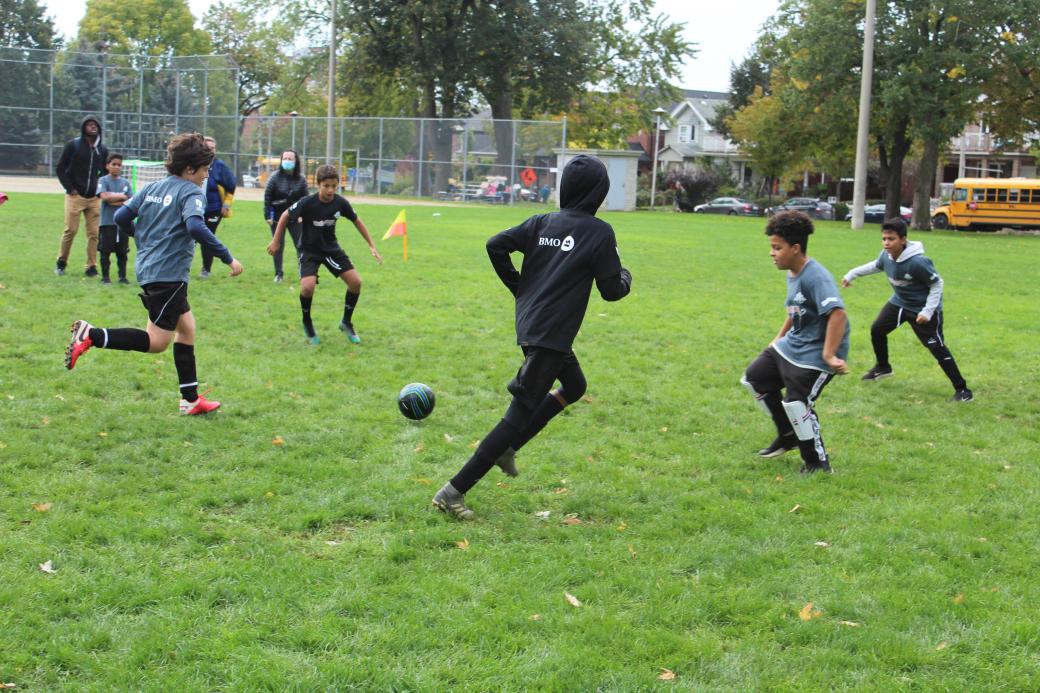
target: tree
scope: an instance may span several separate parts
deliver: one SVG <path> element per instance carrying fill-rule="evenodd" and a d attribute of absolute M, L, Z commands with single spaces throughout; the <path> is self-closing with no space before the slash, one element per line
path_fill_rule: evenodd
<path fill-rule="evenodd" d="M 136 0 L 129 2 L 122 0 L 87 0 L 85 14 L 79 25 L 79 37 L 91 44 L 104 48 L 105 52 L 156 56 L 167 55 L 204 55 L 211 53 L 211 43 L 206 33 L 194 27 L 195 19 L 190 10 L 187 0 Z"/>
<path fill-rule="evenodd" d="M 46 105 L 50 68 L 40 55 L 34 55 L 30 49 L 53 49 L 56 45 L 56 32 L 52 21 L 46 17 L 44 8 L 35 0 L 0 0 L 0 56 L 5 59 L 0 74 L 0 93 L 10 99 L 17 99 L 18 105 Z M 0 108 L 0 132 L 4 132 L 3 139 L 18 146 L 3 148 L 4 165 L 14 168 L 30 168 L 38 164 L 42 150 L 38 145 L 41 141 L 41 134 L 36 116 L 28 111 L 19 111 Z"/>

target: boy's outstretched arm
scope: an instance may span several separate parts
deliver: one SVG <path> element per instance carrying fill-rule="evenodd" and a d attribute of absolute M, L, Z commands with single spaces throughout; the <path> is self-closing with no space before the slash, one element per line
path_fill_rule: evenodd
<path fill-rule="evenodd" d="M 841 281 L 841 286 L 848 288 L 855 279 L 861 276 L 877 273 L 883 271 L 878 265 L 876 260 L 856 267 L 848 271 Z"/>
<path fill-rule="evenodd" d="M 375 245 L 369 232 L 362 220 L 358 217 L 353 223 L 360 234 L 369 246 L 370 254 L 376 259 L 379 264 L 382 264 L 383 260 Z"/>
<path fill-rule="evenodd" d="M 519 289 L 520 275 L 510 259 L 510 253 L 520 250 L 522 247 L 513 233 L 514 228 L 497 234 L 488 240 L 486 246 L 487 252 L 492 265 L 503 284 L 504 284 L 515 297 Z"/>

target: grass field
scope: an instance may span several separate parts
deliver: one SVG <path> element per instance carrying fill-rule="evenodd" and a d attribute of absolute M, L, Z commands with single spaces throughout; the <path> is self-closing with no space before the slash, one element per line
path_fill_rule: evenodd
<path fill-rule="evenodd" d="M 410 262 L 400 261 L 400 239 L 378 243 L 387 263 L 376 266 L 349 224 L 339 236 L 365 281 L 355 323 L 365 343 L 352 347 L 337 331 L 344 286 L 323 277 L 312 309 L 323 344 L 310 348 L 303 339 L 295 284 L 274 285 L 259 204 L 241 202 L 219 233 L 247 269 L 241 277 L 192 281 L 190 298 L 200 326 L 197 346 L 199 376 L 225 406 L 209 419 L 179 418 L 172 356 L 90 351 L 71 374 L 61 364 L 71 320 L 142 328 L 146 317 L 133 287 L 105 286 L 81 276 L 84 236 L 77 237 L 66 278 L 52 274 L 62 213 L 59 195 L 17 194 L 0 211 L 0 534 L 0 679 L 23 690 L 374 691 L 899 690 L 1040 690 L 1038 414 L 1040 238 L 948 233 L 918 234 L 946 281 L 946 336 L 977 401 L 953 405 L 949 382 L 906 327 L 891 337 L 894 378 L 867 384 L 858 377 L 873 364 L 868 327 L 890 293 L 883 276 L 866 277 L 844 292 L 852 325 L 851 374 L 829 384 L 817 407 L 836 474 L 801 477 L 796 455 L 763 462 L 753 452 L 773 438 L 772 426 L 738 382 L 744 368 L 770 340 L 783 320 L 784 276 L 771 265 L 762 220 L 653 213 L 608 215 L 635 283 L 629 298 L 610 305 L 594 296 L 575 347 L 590 383 L 587 399 L 559 417 L 518 455 L 521 477 L 508 480 L 496 469 L 466 497 L 479 520 L 461 524 L 429 509 L 431 496 L 458 468 L 508 404 L 504 387 L 518 365 L 510 298 L 488 264 L 483 241 L 538 208 L 410 207 Z M 821 222 L 809 252 L 837 275 L 879 253 L 879 234 Z M 420 424 L 396 412 L 395 392 L 410 381 L 425 381 L 437 392 L 437 410 Z M 360 213 L 378 240 L 399 208 L 360 207 Z"/>

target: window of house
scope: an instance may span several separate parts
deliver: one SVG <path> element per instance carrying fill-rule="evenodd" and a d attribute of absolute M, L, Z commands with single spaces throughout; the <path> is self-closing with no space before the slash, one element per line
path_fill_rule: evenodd
<path fill-rule="evenodd" d="M 695 136 L 695 126 L 687 124 L 683 124 L 679 126 L 679 134 L 678 139 L 680 143 L 687 143 L 693 141 Z"/>

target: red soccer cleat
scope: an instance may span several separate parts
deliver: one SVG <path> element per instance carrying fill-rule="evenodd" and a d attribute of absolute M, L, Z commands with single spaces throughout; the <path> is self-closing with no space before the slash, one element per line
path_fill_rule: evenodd
<path fill-rule="evenodd" d="M 179 407 L 181 415 L 186 415 L 190 416 L 207 414 L 219 408 L 222 404 L 217 401 L 212 401 L 205 399 L 204 395 L 208 394 L 208 390 L 198 397 L 193 403 L 181 398 Z"/>
<path fill-rule="evenodd" d="M 65 367 L 70 370 L 73 369 L 79 357 L 93 346 L 89 333 L 92 327 L 88 322 L 81 320 L 76 320 L 71 327 L 72 338 L 65 352 Z"/>

